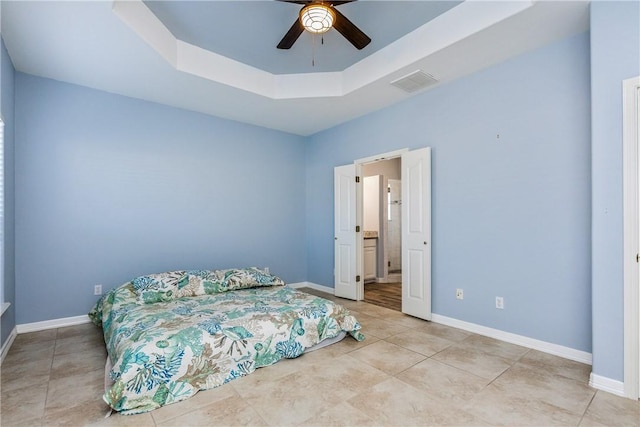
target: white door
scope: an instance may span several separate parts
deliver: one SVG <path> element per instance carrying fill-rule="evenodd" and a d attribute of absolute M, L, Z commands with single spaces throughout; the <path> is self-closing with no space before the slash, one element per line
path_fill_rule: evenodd
<path fill-rule="evenodd" d="M 402 170 L 401 175 L 403 200 L 402 214 L 402 312 L 426 320 L 431 320 L 431 158 L 430 147 L 408 152 L 402 154 Z"/>
<path fill-rule="evenodd" d="M 336 296 L 356 300 L 357 296 L 356 277 L 357 273 L 356 252 L 356 199 L 355 164 L 336 167 L 334 171 L 334 256 L 334 291 Z"/>

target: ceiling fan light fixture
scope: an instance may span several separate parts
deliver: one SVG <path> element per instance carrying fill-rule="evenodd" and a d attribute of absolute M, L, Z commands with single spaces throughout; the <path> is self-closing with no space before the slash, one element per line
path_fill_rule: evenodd
<path fill-rule="evenodd" d="M 335 13 L 330 6 L 320 3 L 313 3 L 304 7 L 300 12 L 300 21 L 305 30 L 315 34 L 321 34 L 327 32 L 332 27 L 336 17 Z"/>

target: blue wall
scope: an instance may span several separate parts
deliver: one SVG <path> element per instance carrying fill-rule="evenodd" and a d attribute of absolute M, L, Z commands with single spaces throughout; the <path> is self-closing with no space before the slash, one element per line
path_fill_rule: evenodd
<path fill-rule="evenodd" d="M 16 299 L 18 324 L 86 314 L 96 299 L 92 292 L 95 284 L 103 284 L 105 291 L 138 275 L 177 269 L 222 268 L 241 266 L 265 266 L 288 282 L 306 281 L 304 181 L 304 145 L 301 137 L 256 127 L 16 72 L 16 183 Z"/>
<path fill-rule="evenodd" d="M 593 270 L 593 373 L 604 377 L 622 381 L 624 360 L 623 257 L 623 181 L 622 167 L 623 163 L 622 126 L 622 81 L 640 75 L 640 2 L 592 2 L 591 7 L 591 43 L 592 113 L 592 207 L 593 223 L 592 230 L 593 252 L 592 256 Z"/>
<path fill-rule="evenodd" d="M 4 228 L 4 300 L 12 304 L 1 317 L 1 343 L 3 346 L 16 324 L 15 283 L 15 257 L 14 212 L 14 143 L 15 139 L 14 124 L 14 114 L 15 92 L 14 86 L 15 78 L 15 70 L 2 39 L 0 39 L 0 108 L 5 125 L 4 130 L 4 214 L 5 219 Z"/>
<path fill-rule="evenodd" d="M 582 34 L 523 55 L 452 83 L 430 90 L 403 103 L 315 135 L 308 142 L 307 170 L 308 281 L 333 287 L 333 168 L 366 157 L 402 148 L 432 147 L 432 291 L 434 313 L 589 352 L 591 348 L 591 275 L 590 108 L 589 35 Z M 495 310 L 495 296 L 504 296 L 505 310 Z M 455 299 L 455 288 L 464 288 L 465 300 Z"/>

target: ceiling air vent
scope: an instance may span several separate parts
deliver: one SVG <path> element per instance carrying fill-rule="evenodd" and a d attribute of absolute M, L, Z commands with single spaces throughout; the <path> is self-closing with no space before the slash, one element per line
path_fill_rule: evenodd
<path fill-rule="evenodd" d="M 405 92 L 412 93 L 429 86 L 437 83 L 437 80 L 432 76 L 420 70 L 418 70 L 407 75 L 397 79 L 391 82 L 391 84 L 405 91 Z"/>

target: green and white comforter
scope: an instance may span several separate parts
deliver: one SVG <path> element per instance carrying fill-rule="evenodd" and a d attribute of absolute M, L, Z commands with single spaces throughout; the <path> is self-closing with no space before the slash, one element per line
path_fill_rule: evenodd
<path fill-rule="evenodd" d="M 357 321 L 345 308 L 330 301 L 285 287 L 282 280 L 256 269 L 214 271 L 180 271 L 140 277 L 111 291 L 99 300 L 89 314 L 93 322 L 102 327 L 112 368 L 109 374 L 113 383 L 103 396 L 106 403 L 123 414 L 141 413 L 191 397 L 200 390 L 213 388 L 285 358 L 296 358 L 308 348 L 346 331 L 359 341 L 364 339 Z"/>

